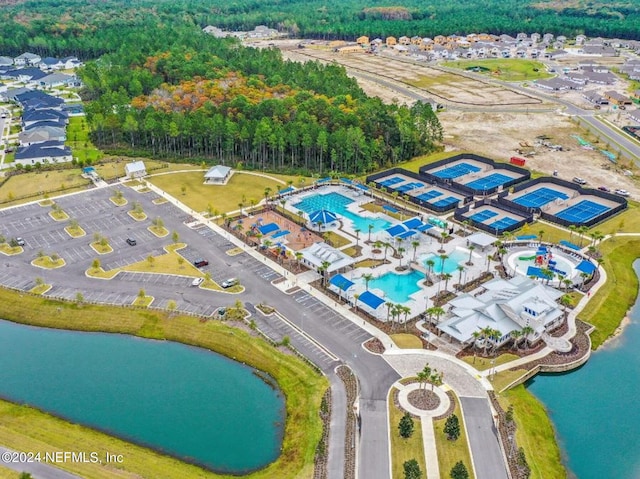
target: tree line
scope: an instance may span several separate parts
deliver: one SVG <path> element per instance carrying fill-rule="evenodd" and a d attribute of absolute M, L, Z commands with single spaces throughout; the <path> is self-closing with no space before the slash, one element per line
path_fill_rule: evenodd
<path fill-rule="evenodd" d="M 198 31 L 190 31 L 188 36 L 166 40 L 173 45 L 158 45 L 158 50 L 146 55 L 121 49 L 89 64 L 79 73 L 86 85 L 82 94 L 89 102 L 85 109 L 92 129 L 92 140 L 100 147 L 112 153 L 145 154 L 164 158 L 213 159 L 229 164 L 242 163 L 244 167 L 254 168 L 325 173 L 331 171 L 359 174 L 397 163 L 433 150 L 442 137 L 442 128 L 430 105 L 421 102 L 411 107 L 384 104 L 380 99 L 367 97 L 354 80 L 347 76 L 343 67 L 312 62 L 304 63 L 284 62 L 278 50 L 245 48 L 232 39 L 216 40 Z"/>

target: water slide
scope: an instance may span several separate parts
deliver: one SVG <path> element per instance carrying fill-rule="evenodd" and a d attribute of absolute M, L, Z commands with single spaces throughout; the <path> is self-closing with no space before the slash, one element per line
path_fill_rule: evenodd
<path fill-rule="evenodd" d="M 538 255 L 533 255 L 531 256 L 522 256 L 517 259 L 525 261 L 531 260 L 534 260 L 537 256 Z"/>

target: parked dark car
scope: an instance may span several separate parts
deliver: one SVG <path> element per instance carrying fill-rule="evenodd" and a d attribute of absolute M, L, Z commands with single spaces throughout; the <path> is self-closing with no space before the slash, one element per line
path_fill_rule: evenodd
<path fill-rule="evenodd" d="M 126 241 L 130 246 L 134 246 L 137 245 L 137 241 L 135 239 L 131 238 L 127 238 Z"/>
<path fill-rule="evenodd" d="M 200 268 L 208 265 L 209 264 L 208 260 L 203 259 L 199 258 L 200 259 L 196 259 L 193 263 L 195 267 Z"/>
<path fill-rule="evenodd" d="M 605 186 L 600 186 L 599 185 L 598 190 L 606 192 L 610 192 L 611 190 L 611 189 Z"/>

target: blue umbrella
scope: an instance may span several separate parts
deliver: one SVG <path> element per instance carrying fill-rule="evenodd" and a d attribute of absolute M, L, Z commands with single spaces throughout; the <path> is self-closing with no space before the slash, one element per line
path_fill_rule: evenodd
<path fill-rule="evenodd" d="M 327 224 L 337 221 L 337 216 L 333 212 L 323 209 L 312 212 L 310 215 L 309 213 L 309 218 L 312 223 L 316 223 Z"/>

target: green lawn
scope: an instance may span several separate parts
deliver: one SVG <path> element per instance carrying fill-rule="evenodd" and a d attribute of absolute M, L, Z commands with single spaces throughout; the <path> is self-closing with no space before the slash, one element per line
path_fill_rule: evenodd
<path fill-rule="evenodd" d="M 91 181 L 81 177 L 81 170 L 77 168 L 70 169 L 36 172 L 21 174 L 12 176 L 4 183 L 0 187 L 0 201 L 7 202 L 2 206 L 7 206 L 10 204 L 19 203 L 14 199 L 28 196 L 34 196 L 26 200 L 44 199 L 46 193 L 63 188 L 73 188 L 84 189 Z"/>
<path fill-rule="evenodd" d="M 449 441 L 444 433 L 445 419 L 434 421 L 434 430 L 438 455 L 439 468 L 441 477 L 449 477 L 449 473 L 455 464 L 459 461 L 463 461 L 469 472 L 469 479 L 474 479 L 473 470 L 466 432 L 460 407 L 456 397 L 454 413 L 459 418 L 461 436 L 456 441 Z"/>
<path fill-rule="evenodd" d="M 244 209 L 250 207 L 252 199 L 256 204 L 264 199 L 264 190 L 270 187 L 272 195 L 277 193 L 277 187 L 285 188 L 288 181 L 293 181 L 294 186 L 300 186 L 299 177 L 283 175 L 267 174 L 268 178 L 241 172 L 237 172 L 232 176 L 227 185 L 221 186 L 203 184 L 204 178 L 204 171 L 188 172 L 154 176 L 148 180 L 194 210 L 200 212 L 205 212 L 210 207 L 219 213 L 225 213 L 240 209 L 239 205 L 245 198 Z M 307 178 L 305 184 L 310 185 L 313 179 Z"/>
<path fill-rule="evenodd" d="M 607 281 L 596 294 L 592 296 L 586 308 L 579 314 L 579 318 L 595 326 L 595 331 L 591 334 L 592 348 L 596 349 L 608 338 L 612 335 L 635 301 L 638 293 L 638 279 L 632 267 L 633 262 L 637 259 L 640 253 L 640 238 L 626 237 L 620 237 L 613 240 L 608 240 L 602 243 L 600 249 L 605 256 L 603 266 L 607 273 Z"/>
<path fill-rule="evenodd" d="M 530 479 L 546 479 L 550 478 L 559 479 L 568 477 L 562 464 L 560 452 L 556 440 L 553 426 L 543 405 L 521 385 L 502 394 L 499 398 L 502 408 L 507 410 L 509 404 L 514 406 L 514 418 L 517 425 L 516 440 L 519 447 L 523 447 L 529 465 L 531 469 Z"/>
<path fill-rule="evenodd" d="M 47 269 L 54 269 L 59 268 L 65 266 L 65 261 L 61 258 L 54 260 L 49 256 L 45 256 L 39 257 L 32 261 L 32 265 Z"/>
<path fill-rule="evenodd" d="M 524 369 L 518 369 L 514 370 L 501 371 L 494 375 L 489 379 L 495 391 L 498 393 L 528 372 Z"/>
<path fill-rule="evenodd" d="M 405 349 L 422 349 L 422 341 L 416 336 L 412 334 L 401 333 L 399 334 L 393 334 L 390 336 L 398 348 Z"/>
<path fill-rule="evenodd" d="M 67 126 L 67 141 L 64 143 L 71 148 L 73 156 L 79 160 L 95 162 L 99 160 L 104 156 L 102 152 L 95 147 L 89 138 L 89 130 L 85 116 L 80 117 L 71 117 Z"/>
<path fill-rule="evenodd" d="M 593 227 L 590 231 L 599 231 L 605 234 L 611 234 L 621 232 L 629 232 L 640 233 L 640 215 L 638 209 L 639 204 L 633 201 L 629 201 L 627 210 L 600 224 Z"/>
<path fill-rule="evenodd" d="M 472 356 L 465 356 L 461 359 L 467 363 L 471 365 L 479 371 L 483 371 L 488 369 L 492 367 L 492 359 L 494 363 L 493 366 L 497 366 L 519 358 L 516 354 L 506 353 L 494 358 L 486 358 L 478 356 L 474 357 Z"/>
<path fill-rule="evenodd" d="M 66 225 L 65 230 L 72 238 L 82 237 L 86 235 L 86 232 L 79 226 L 67 226 Z"/>
<path fill-rule="evenodd" d="M 506 81 L 529 81 L 548 78 L 554 76 L 548 73 L 544 65 L 540 61 L 525 59 L 482 59 L 478 60 L 470 60 L 446 62 L 442 65 L 463 70 L 476 66 L 488 69 L 486 72 L 481 71 L 478 73 L 484 73 L 498 79 Z"/>
<path fill-rule="evenodd" d="M 404 462 L 412 459 L 416 459 L 423 473 L 422 477 L 426 477 L 426 469 L 421 424 L 419 419 L 414 418 L 414 431 L 411 437 L 405 439 L 400 436 L 398 430 L 398 425 L 404 413 L 394 404 L 393 395 L 397 389 L 393 387 L 388 397 L 389 413 L 389 424 L 391 444 L 392 478 L 400 478 L 404 477 L 403 466 Z"/>

